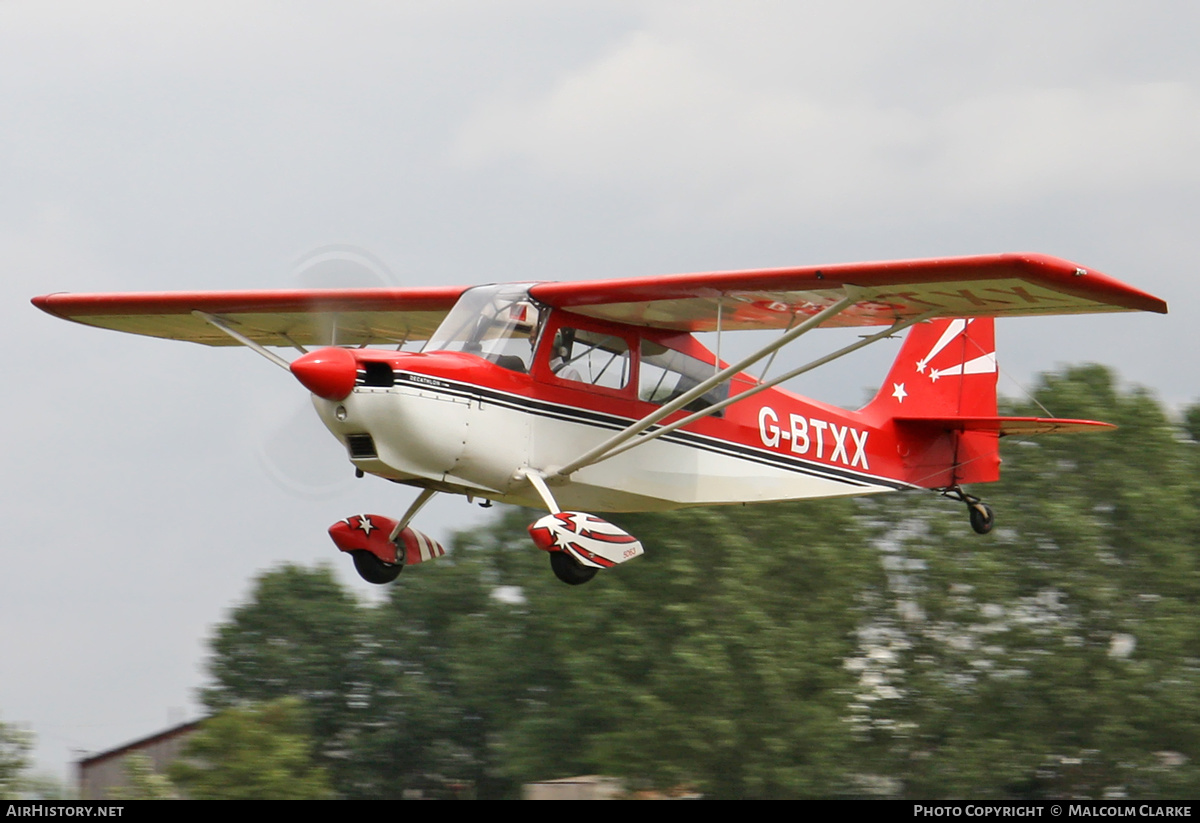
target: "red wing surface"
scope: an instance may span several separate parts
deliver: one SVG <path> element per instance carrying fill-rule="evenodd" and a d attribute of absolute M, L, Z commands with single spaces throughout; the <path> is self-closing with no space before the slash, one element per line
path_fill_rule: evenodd
<path fill-rule="evenodd" d="M 532 296 L 548 304 L 606 320 L 680 331 L 710 331 L 742 329 L 784 328 L 849 296 L 857 298 L 853 306 L 822 324 L 829 327 L 889 325 L 900 319 L 931 312 L 944 317 L 1017 316 L 1125 311 L 1167 312 L 1166 302 L 1098 272 L 1061 259 L 1035 254 L 1005 254 L 969 257 L 849 264 L 783 269 L 692 274 L 581 282 L 538 283 L 531 289 Z"/>
<path fill-rule="evenodd" d="M 235 340 L 192 312 L 200 311 L 212 315 L 255 342 L 266 346 L 321 345 L 384 345 L 427 340 L 466 288 L 462 287 L 401 289 L 272 290 L 262 291 L 86 294 L 54 294 L 33 298 L 34 305 L 55 316 L 92 326 L 145 335 L 222 346 L 237 344 Z"/>

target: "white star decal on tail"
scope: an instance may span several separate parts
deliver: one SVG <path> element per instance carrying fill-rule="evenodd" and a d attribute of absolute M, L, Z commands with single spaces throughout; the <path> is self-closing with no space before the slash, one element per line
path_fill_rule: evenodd
<path fill-rule="evenodd" d="M 995 352 L 985 353 L 964 362 L 939 369 L 928 366 L 929 361 L 933 359 L 957 337 L 965 332 L 972 320 L 956 319 L 948 324 L 938 340 L 924 357 L 916 362 L 916 371 L 924 375 L 929 367 L 929 378 L 933 382 L 944 376 L 957 376 L 973 374 L 996 373 Z"/>

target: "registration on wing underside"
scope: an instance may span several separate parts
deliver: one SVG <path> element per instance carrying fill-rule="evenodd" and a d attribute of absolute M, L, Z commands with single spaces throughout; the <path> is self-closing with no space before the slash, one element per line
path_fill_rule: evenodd
<path fill-rule="evenodd" d="M 889 324 L 901 319 L 929 312 L 945 316 L 1018 316 L 1051 313 L 1063 314 L 1123 310 L 1115 306 L 1014 278 L 994 281 L 967 281 L 910 285 L 878 289 L 858 289 L 854 287 L 776 291 L 732 291 L 718 297 L 696 297 L 587 306 L 573 309 L 579 313 L 630 324 L 687 330 L 716 330 L 719 313 L 721 329 L 740 330 L 785 327 L 796 318 L 815 315 L 843 299 L 848 292 L 859 299 L 846 310 L 821 325 L 828 327 L 851 327 Z"/>

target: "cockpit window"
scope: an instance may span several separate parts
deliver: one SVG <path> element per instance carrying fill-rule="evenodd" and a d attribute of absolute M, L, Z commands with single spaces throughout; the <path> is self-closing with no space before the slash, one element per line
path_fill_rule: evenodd
<path fill-rule="evenodd" d="M 642 340 L 640 354 L 639 385 L 638 399 L 658 404 L 664 404 L 679 397 L 714 374 L 714 365 L 647 340 Z M 713 388 L 686 406 L 687 411 L 698 411 L 713 405 L 728 397 L 730 388 L 728 380 Z"/>
<path fill-rule="evenodd" d="M 528 284 L 504 284 L 477 287 L 464 292 L 422 351 L 456 351 L 475 354 L 512 371 L 528 372 L 541 324 L 542 312 L 528 294 Z"/>
<path fill-rule="evenodd" d="M 624 388 L 629 381 L 631 356 L 629 346 L 623 338 L 576 328 L 563 327 L 556 332 L 550 355 L 550 371 L 561 379 L 618 390 Z"/>

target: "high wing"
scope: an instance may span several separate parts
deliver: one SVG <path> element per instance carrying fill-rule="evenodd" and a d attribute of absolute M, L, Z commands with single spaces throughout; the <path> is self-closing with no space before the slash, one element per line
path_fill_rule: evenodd
<path fill-rule="evenodd" d="M 1006 254 L 981 256 L 851 264 L 767 270 L 706 273 L 598 281 L 542 283 L 531 288 L 531 295 L 544 303 L 605 320 L 688 332 L 745 329 L 785 328 L 838 302 L 849 294 L 856 302 L 820 325 L 827 327 L 886 325 L 928 313 L 951 317 L 1065 314 L 1137 310 L 1167 313 L 1166 302 L 1100 273 L 1065 260 L 1038 254 Z"/>
<path fill-rule="evenodd" d="M 195 312 L 209 315 L 262 346 L 381 345 L 428 340 L 466 287 L 443 288 L 395 289 L 276 290 L 246 291 L 82 294 L 52 294 L 33 298 L 33 305 L 60 318 L 107 329 L 218 346 L 235 345 L 239 342 Z"/>
<path fill-rule="evenodd" d="M 1098 272 L 1058 258 L 1033 253 L 979 256 L 570 282 L 548 282 L 533 284 L 529 294 L 542 303 L 605 320 L 676 331 L 700 331 L 787 328 L 849 298 L 853 302 L 820 322 L 825 327 L 887 325 L 924 316 L 1016 316 L 1141 310 L 1166 313 L 1166 302 Z M 427 340 L 467 287 L 102 294 L 54 294 L 33 298 L 34 305 L 58 317 L 102 328 L 213 345 L 236 345 L 236 340 L 203 315 L 261 346 L 382 345 Z"/>

